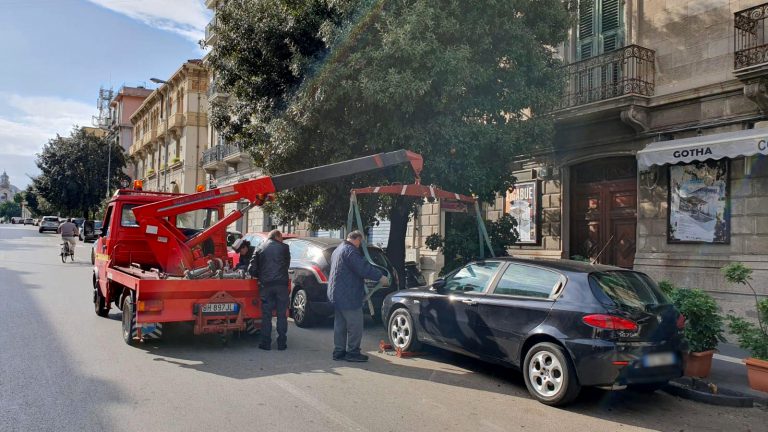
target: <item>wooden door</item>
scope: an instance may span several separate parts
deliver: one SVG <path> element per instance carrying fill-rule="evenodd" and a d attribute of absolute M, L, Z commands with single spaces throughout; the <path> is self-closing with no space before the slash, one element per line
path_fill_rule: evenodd
<path fill-rule="evenodd" d="M 596 258 L 598 263 L 608 264 L 628 268 L 633 267 L 636 244 L 637 208 L 636 171 L 636 160 L 632 158 L 607 158 L 578 165 L 572 168 L 571 184 L 572 188 L 571 205 L 571 228 L 570 251 L 571 256 L 577 255 L 592 260 Z"/>

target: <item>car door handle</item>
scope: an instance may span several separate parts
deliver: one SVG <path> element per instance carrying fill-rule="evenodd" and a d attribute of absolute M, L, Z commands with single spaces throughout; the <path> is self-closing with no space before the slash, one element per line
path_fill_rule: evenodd
<path fill-rule="evenodd" d="M 460 301 L 463 303 L 472 306 L 476 305 L 479 303 L 475 300 L 469 299 L 464 299 Z"/>

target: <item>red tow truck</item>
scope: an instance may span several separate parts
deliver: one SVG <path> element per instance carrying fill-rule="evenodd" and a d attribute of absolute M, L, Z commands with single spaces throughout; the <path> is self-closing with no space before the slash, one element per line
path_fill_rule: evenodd
<path fill-rule="evenodd" d="M 276 192 L 403 164 L 410 163 L 417 176 L 421 172 L 423 162 L 420 155 L 404 150 L 399 150 L 336 163 L 291 173 L 253 179 L 188 195 L 145 191 L 138 187 L 118 190 L 109 202 L 102 226 L 102 234 L 94 246 L 93 298 L 96 315 L 107 317 L 113 303 L 123 311 L 122 332 L 124 341 L 129 344 L 146 339 L 160 338 L 164 323 L 192 323 L 195 335 L 210 333 L 225 335 L 231 332 L 256 332 L 260 325 L 261 318 L 258 281 L 232 269 L 227 253 L 226 228 L 254 206 L 259 206 L 273 198 Z M 224 215 L 224 203 L 248 201 L 247 207 Z"/>

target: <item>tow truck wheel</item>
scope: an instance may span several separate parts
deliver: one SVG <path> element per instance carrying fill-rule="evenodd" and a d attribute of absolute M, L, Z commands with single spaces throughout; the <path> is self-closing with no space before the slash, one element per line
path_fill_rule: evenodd
<path fill-rule="evenodd" d="M 101 293 L 98 285 L 94 285 L 94 299 L 95 311 L 97 315 L 103 317 L 108 317 L 110 308 L 106 301 L 106 299 Z"/>
<path fill-rule="evenodd" d="M 308 297 L 306 291 L 302 289 L 296 290 L 291 303 L 291 315 L 296 325 L 301 328 L 305 328 L 310 326 L 312 321 L 311 311 L 310 310 Z"/>
<path fill-rule="evenodd" d="M 122 326 L 123 338 L 126 344 L 130 345 L 134 345 L 134 340 L 133 336 L 135 331 L 135 317 L 132 299 L 130 295 L 124 298 L 122 312 L 123 310 L 122 322 Z"/>

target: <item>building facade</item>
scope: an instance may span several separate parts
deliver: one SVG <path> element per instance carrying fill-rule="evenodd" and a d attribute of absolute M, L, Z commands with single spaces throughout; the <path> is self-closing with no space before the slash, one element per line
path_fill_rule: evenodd
<path fill-rule="evenodd" d="M 146 98 L 153 92 L 143 87 L 136 87 L 122 86 L 110 102 L 110 122 L 108 128 L 107 139 L 113 143 L 119 145 L 128 155 L 133 141 L 133 125 L 130 120 L 131 117 L 141 105 Z M 132 158 L 129 157 L 124 172 L 133 179 L 136 173 L 136 168 Z"/>
<path fill-rule="evenodd" d="M 0 177 L 0 203 L 7 201 L 13 201 L 14 196 L 19 192 L 19 189 L 11 184 L 9 177 L 4 170 Z"/>
<path fill-rule="evenodd" d="M 203 152 L 208 146 L 208 132 L 207 99 L 208 73 L 201 60 L 189 60 L 182 65 L 169 79 L 161 84 L 156 90 L 152 91 L 130 117 L 130 122 L 133 127 L 133 140 L 128 152 L 134 162 L 132 178 L 143 180 L 143 187 L 148 190 L 188 193 L 195 192 L 196 186 L 204 182 L 204 173 L 201 167 L 201 159 Z"/>
<path fill-rule="evenodd" d="M 515 167 L 520 189 L 500 198 L 488 211 L 493 218 L 507 211 L 519 216 L 528 242 L 510 250 L 514 255 L 583 259 L 645 271 L 657 280 L 669 280 L 683 287 L 703 289 L 715 295 L 724 310 L 745 311 L 755 308 L 743 287 L 727 284 L 719 270 L 729 262 L 741 261 L 755 270 L 755 281 L 768 281 L 768 137 L 766 85 L 768 66 L 766 33 L 768 4 L 760 1 L 699 0 L 695 1 L 581 0 L 578 21 L 570 31 L 568 42 L 559 48 L 567 67 L 568 83 L 561 105 L 555 113 L 556 132 L 552 148 Z M 760 295 L 768 295 L 768 284 L 757 283 Z M 514 196 L 524 190 L 529 197 Z"/>
<path fill-rule="evenodd" d="M 209 186 L 220 187 L 244 180 L 257 177 L 262 175 L 262 170 L 255 166 L 252 158 L 240 143 L 227 141 L 209 122 L 208 133 L 208 146 L 203 153 L 201 165 L 206 175 L 206 182 Z M 269 231 L 273 226 L 271 219 L 260 207 L 253 207 L 241 218 L 229 228 L 242 233 Z M 226 0 L 206 0 L 205 5 L 214 13 L 211 22 L 206 26 L 205 35 L 205 42 L 212 50 L 216 49 L 217 36 L 215 29 L 217 17 L 217 10 Z M 219 90 L 216 84 L 215 71 L 211 71 L 208 89 L 208 103 L 227 102 L 232 96 Z M 226 214 L 232 210 L 245 208 L 247 202 L 241 202 L 226 205 Z M 289 227 L 280 227 L 285 230 L 290 231 Z"/>

